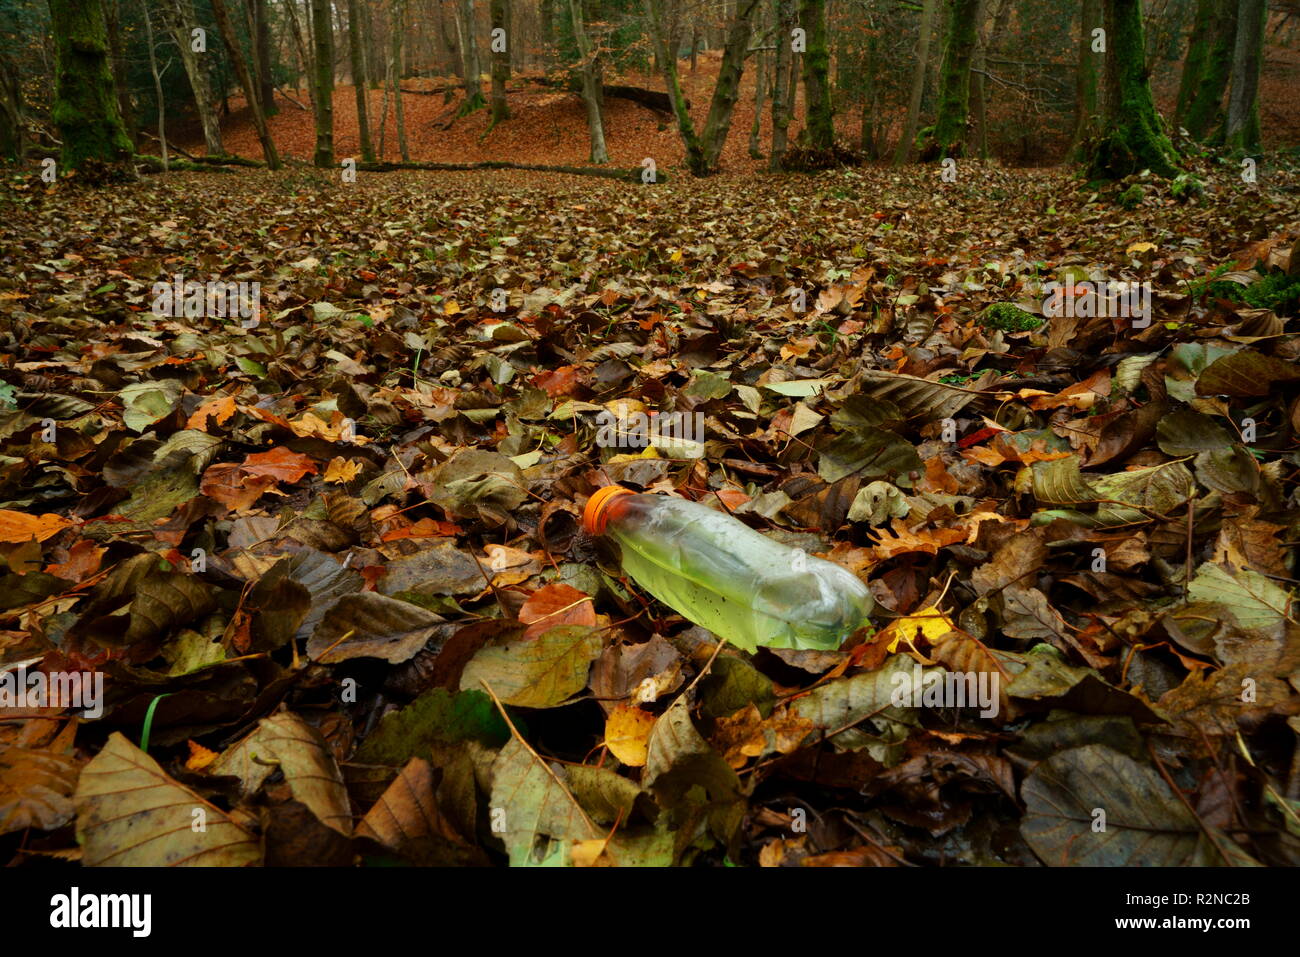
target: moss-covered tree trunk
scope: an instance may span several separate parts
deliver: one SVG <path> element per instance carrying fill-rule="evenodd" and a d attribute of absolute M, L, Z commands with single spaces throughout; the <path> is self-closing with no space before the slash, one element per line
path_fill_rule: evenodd
<path fill-rule="evenodd" d="M 252 117 L 255 130 L 262 148 L 268 168 L 277 170 L 281 165 L 260 101 L 259 91 L 242 49 L 223 0 L 211 0 L 212 8 L 230 60 L 245 94 Z"/>
<path fill-rule="evenodd" d="M 912 83 L 907 114 L 902 132 L 894 155 L 894 166 L 900 166 L 906 162 L 910 154 L 918 125 L 929 61 L 930 40 L 933 27 L 933 22 L 938 0 L 923 0 L 918 37 L 916 58 L 913 69 Z"/>
<path fill-rule="evenodd" d="M 97 161 L 129 172 L 133 149 L 120 117 L 110 64 L 106 25 L 101 3 L 83 0 L 49 0 L 55 52 L 55 88 L 51 116 L 62 141 L 62 163 L 68 169 L 78 169 L 89 161 Z"/>
<path fill-rule="evenodd" d="M 607 163 L 609 159 L 604 137 L 603 118 L 603 85 L 601 79 L 601 67 L 586 31 L 581 4 L 583 0 L 567 0 L 574 37 L 581 61 L 582 97 L 587 112 L 590 148 L 589 161 L 593 163 Z"/>
<path fill-rule="evenodd" d="M 964 152 L 969 114 L 971 66 L 979 25 L 980 0 L 948 0 L 943 61 L 940 69 L 938 111 L 933 133 L 922 151 L 922 159 L 926 161 L 951 156 L 960 156 Z"/>
<path fill-rule="evenodd" d="M 1262 64 L 1264 28 L 1267 16 L 1267 0 L 1242 0 L 1238 9 L 1238 20 L 1232 65 L 1231 86 L 1224 128 L 1226 146 L 1245 151 L 1258 151 L 1261 141 L 1258 90 Z"/>
<path fill-rule="evenodd" d="M 348 16 L 349 56 L 354 88 L 361 155 L 364 162 L 375 162 L 375 156 L 369 128 L 368 101 L 368 88 L 363 50 L 364 46 L 364 29 L 359 0 L 347 0 Z"/>
<path fill-rule="evenodd" d="M 511 74 L 511 13 L 509 0 L 490 0 L 490 15 L 492 34 L 490 41 L 491 69 L 491 124 L 494 125 L 510 117 L 506 88 Z"/>
<path fill-rule="evenodd" d="M 315 88 L 315 104 L 316 108 L 314 165 L 319 168 L 334 167 L 334 132 L 333 109 L 334 75 L 334 42 L 332 8 L 331 0 L 311 0 L 313 51 L 313 84 Z"/>
<path fill-rule="evenodd" d="M 706 176 L 716 171 L 721 152 L 726 139 L 736 103 L 754 17 L 760 0 L 738 0 L 735 13 L 726 36 L 722 61 L 703 132 L 697 134 L 680 81 L 675 51 L 670 48 L 661 0 L 645 0 L 650 31 L 664 73 L 665 81 L 685 150 L 687 167 L 694 176 Z"/>
<path fill-rule="evenodd" d="M 204 55 L 194 50 L 194 31 L 198 25 L 191 0 L 164 0 L 163 9 L 168 27 L 176 44 L 183 67 L 189 80 L 203 132 L 206 152 L 210 155 L 222 155 L 224 150 L 216 107 L 216 99 L 212 90 Z"/>
<path fill-rule="evenodd" d="M 802 62 L 808 145 L 815 149 L 830 149 L 834 144 L 833 107 L 829 77 L 830 65 L 827 20 L 826 0 L 799 0 L 799 21 L 806 33 L 806 48 Z"/>
<path fill-rule="evenodd" d="M 1203 141 L 1223 135 L 1223 97 L 1232 74 L 1232 51 L 1236 43 L 1236 9 L 1239 0 L 1214 0 L 1214 23 L 1209 40 L 1209 46 L 1199 80 L 1183 115 L 1182 126 L 1192 138 Z"/>
<path fill-rule="evenodd" d="M 773 0 L 773 13 L 776 24 L 772 100 L 771 107 L 772 139 L 769 157 L 769 170 L 779 170 L 787 148 L 789 124 L 792 112 L 788 106 L 788 90 L 791 56 L 791 31 L 795 21 L 794 0 Z"/>
<path fill-rule="evenodd" d="M 1178 173 L 1178 155 L 1164 131 L 1153 101 L 1146 64 L 1141 0 L 1104 0 L 1103 5 L 1107 49 L 1105 75 L 1105 116 L 1103 128 L 1089 164 L 1089 176 L 1094 179 L 1118 179 L 1146 169 L 1161 177 L 1172 177 Z"/>
<path fill-rule="evenodd" d="M 1210 50 L 1213 44 L 1215 17 L 1218 0 L 1196 0 L 1196 7 L 1181 74 L 1174 120 L 1179 127 L 1184 124 L 1189 109 L 1198 89 L 1208 63 Z"/>

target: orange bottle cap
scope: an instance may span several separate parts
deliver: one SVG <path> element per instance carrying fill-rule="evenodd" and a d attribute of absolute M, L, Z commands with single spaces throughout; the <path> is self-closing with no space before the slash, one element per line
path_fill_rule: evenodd
<path fill-rule="evenodd" d="M 618 485 L 609 485 L 597 489 L 589 498 L 584 509 L 582 520 L 584 530 L 590 535 L 603 535 L 608 518 L 607 511 L 607 506 L 613 499 L 622 495 L 636 494 L 631 490 Z"/>

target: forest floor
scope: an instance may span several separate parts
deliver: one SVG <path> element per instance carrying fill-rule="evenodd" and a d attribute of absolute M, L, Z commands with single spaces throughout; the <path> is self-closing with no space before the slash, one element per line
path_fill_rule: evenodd
<path fill-rule="evenodd" d="M 966 163 L 950 184 L 933 167 L 673 181 L 652 186 L 525 173 L 360 174 L 355 184 L 311 168 L 159 175 L 107 190 L 10 178 L 0 234 L 0 663 L 49 672 L 95 671 L 106 678 L 98 721 L 29 703 L 0 720 L 0 859 L 119 863 L 420 863 L 1103 864 L 1300 863 L 1300 635 L 1295 606 L 1300 369 L 1295 332 L 1300 174 L 1268 164 L 1246 185 L 1234 163 L 1203 162 L 1204 196 L 1178 202 L 1165 184 L 1092 192 L 1069 170 L 1011 170 Z M 587 496 L 608 480 L 693 497 L 864 577 L 878 602 L 874 625 L 834 652 L 736 651 L 646 597 L 576 522 Z M 597 415 L 645 408 L 702 414 L 704 447 L 599 448 Z M 259 283 L 256 316 L 170 310 L 155 283 L 181 280 Z M 989 694 L 984 702 L 892 697 L 914 673 L 926 686 L 967 675 Z M 1107 315 L 1099 294 L 1110 280 L 1150 284 L 1146 317 Z M 1053 317 L 1043 300 L 1048 279 L 1069 287 Z"/>

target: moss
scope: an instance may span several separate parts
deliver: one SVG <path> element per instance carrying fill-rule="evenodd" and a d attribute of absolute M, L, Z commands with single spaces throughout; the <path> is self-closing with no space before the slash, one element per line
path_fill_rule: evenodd
<path fill-rule="evenodd" d="M 1253 308 L 1268 309 L 1280 314 L 1294 310 L 1300 303 L 1300 276 L 1292 277 L 1278 271 L 1263 276 L 1248 285 L 1230 281 L 1210 282 L 1208 289 L 1211 296 L 1245 304 Z"/>
<path fill-rule="evenodd" d="M 807 104 L 807 127 L 809 144 L 813 149 L 826 150 L 834 146 L 833 109 L 829 79 L 830 59 L 827 25 L 826 0 L 799 0 L 799 20 L 806 32 L 806 48 L 803 59 L 803 79 Z"/>
<path fill-rule="evenodd" d="M 1136 209 L 1145 198 L 1145 190 L 1141 184 L 1134 183 L 1116 197 L 1116 202 L 1120 207 L 1129 210 Z"/>
<path fill-rule="evenodd" d="M 68 0 L 51 2 L 51 21 L 55 37 L 56 71 L 55 95 L 50 115 L 62 139 L 62 163 L 68 168 L 79 169 L 88 164 L 96 167 L 107 164 L 122 174 L 129 174 L 132 146 L 121 120 L 108 57 L 107 30 L 101 5 L 94 3 L 75 3 Z"/>
<path fill-rule="evenodd" d="M 984 310 L 977 319 L 980 327 L 1007 332 L 1030 331 L 1037 329 L 1043 324 L 1044 320 L 1010 303 L 995 303 Z"/>
<path fill-rule="evenodd" d="M 1170 194 L 1180 202 L 1185 202 L 1190 199 L 1198 198 L 1204 195 L 1205 189 L 1203 182 L 1193 174 L 1185 172 L 1180 174 L 1170 183 Z"/>

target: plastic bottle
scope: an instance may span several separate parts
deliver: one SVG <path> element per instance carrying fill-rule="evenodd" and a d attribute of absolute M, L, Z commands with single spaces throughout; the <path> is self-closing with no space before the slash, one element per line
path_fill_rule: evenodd
<path fill-rule="evenodd" d="M 727 514 L 679 497 L 635 493 L 618 485 L 599 488 L 588 501 L 582 520 L 589 534 L 608 536 L 620 546 L 623 570 L 643 588 L 693 622 L 751 653 L 759 646 L 811 650 L 836 650 L 850 634 L 868 623 L 874 603 L 867 586 L 847 569 L 771 540 Z"/>

